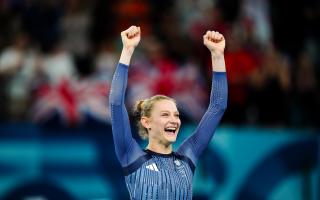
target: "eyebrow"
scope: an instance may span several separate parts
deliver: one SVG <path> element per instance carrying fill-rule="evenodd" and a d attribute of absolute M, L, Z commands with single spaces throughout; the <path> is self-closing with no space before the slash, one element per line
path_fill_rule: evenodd
<path fill-rule="evenodd" d="M 166 110 L 162 110 L 164 111 L 160 111 L 160 113 L 170 113 L 170 111 Z M 175 111 L 173 112 L 179 114 L 179 111 Z"/>

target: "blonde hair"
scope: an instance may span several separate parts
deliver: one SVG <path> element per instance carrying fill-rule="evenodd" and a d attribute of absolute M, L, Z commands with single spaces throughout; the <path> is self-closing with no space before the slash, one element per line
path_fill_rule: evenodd
<path fill-rule="evenodd" d="M 148 130 L 142 125 L 141 120 L 142 117 L 149 117 L 151 116 L 151 112 L 153 108 L 155 103 L 160 101 L 163 100 L 168 100 L 173 101 L 176 105 L 176 101 L 173 99 L 167 96 L 163 95 L 156 95 L 144 100 L 140 100 L 136 102 L 134 109 L 134 115 L 137 120 L 137 124 L 139 136 L 143 139 L 147 139 L 148 137 Z"/>

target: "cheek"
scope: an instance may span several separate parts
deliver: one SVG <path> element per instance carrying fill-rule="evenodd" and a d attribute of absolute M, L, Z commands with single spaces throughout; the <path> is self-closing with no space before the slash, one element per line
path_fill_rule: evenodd
<path fill-rule="evenodd" d="M 164 130 L 165 125 L 167 122 L 167 121 L 160 118 L 159 119 L 153 122 L 153 127 L 156 129 L 162 131 L 160 130 Z"/>
<path fill-rule="evenodd" d="M 163 124 L 161 120 L 159 119 L 155 120 L 154 120 L 151 125 L 152 127 L 156 129 L 161 128 L 162 124 Z"/>
<path fill-rule="evenodd" d="M 178 118 L 176 122 L 177 122 L 180 128 L 181 125 L 181 120 L 179 119 Z"/>

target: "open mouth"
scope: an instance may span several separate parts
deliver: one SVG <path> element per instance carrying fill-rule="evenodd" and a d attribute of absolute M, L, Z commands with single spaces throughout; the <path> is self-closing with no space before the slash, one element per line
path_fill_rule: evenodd
<path fill-rule="evenodd" d="M 166 133 L 167 134 L 172 136 L 176 135 L 177 129 L 177 127 L 168 127 L 164 129 Z"/>

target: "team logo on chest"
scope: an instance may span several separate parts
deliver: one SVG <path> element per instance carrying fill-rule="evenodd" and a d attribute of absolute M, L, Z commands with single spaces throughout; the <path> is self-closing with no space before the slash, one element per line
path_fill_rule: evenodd
<path fill-rule="evenodd" d="M 151 164 L 146 166 L 146 168 L 152 171 L 159 171 L 158 168 L 155 163 L 153 163 Z"/>
<path fill-rule="evenodd" d="M 181 164 L 182 163 L 178 160 L 175 160 L 174 162 L 176 166 L 180 166 Z"/>
<path fill-rule="evenodd" d="M 174 163 L 178 172 L 183 176 L 181 177 L 186 177 L 186 173 L 185 169 L 180 160 L 176 159 L 175 161 L 174 159 Z"/>

